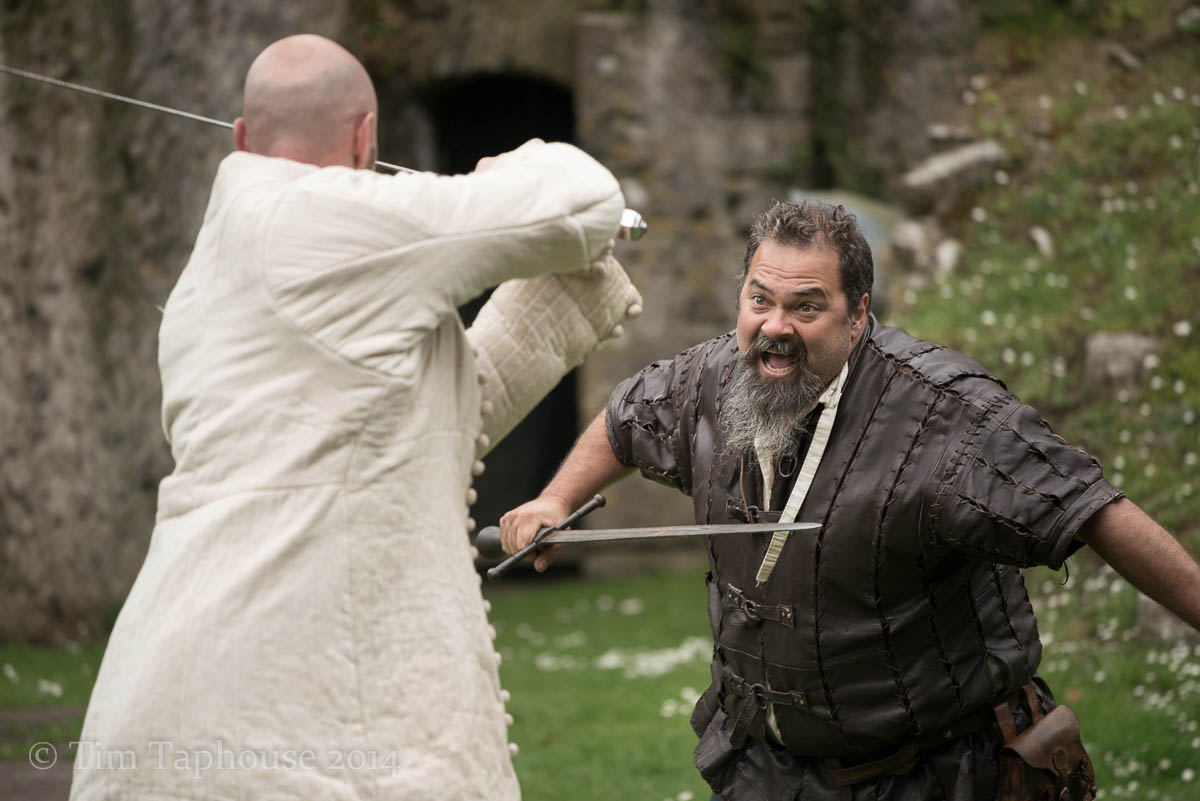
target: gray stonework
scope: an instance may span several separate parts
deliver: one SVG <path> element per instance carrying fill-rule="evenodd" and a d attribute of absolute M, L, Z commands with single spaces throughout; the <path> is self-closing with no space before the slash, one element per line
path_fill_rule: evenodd
<path fill-rule="evenodd" d="M 576 142 L 611 166 L 652 226 L 650 236 L 617 251 L 645 296 L 647 313 L 587 363 L 579 375 L 579 408 L 584 420 L 599 410 L 613 384 L 644 364 L 731 327 L 745 230 L 754 214 L 793 188 L 838 181 L 848 188 L 888 190 L 894 180 L 933 151 L 926 129 L 931 123 L 957 124 L 957 81 L 972 43 L 974 14 L 966 0 L 855 0 L 845 3 L 575 0 L 531 6 L 518 0 L 421 0 L 347 5 L 333 2 L 66 0 L 58 3 L 6 2 L 0 30 L 0 61 L 229 119 L 238 114 L 240 82 L 254 53 L 280 35 L 306 30 L 334 36 L 365 56 L 381 92 L 381 157 L 422 169 L 436 164 L 438 141 L 427 101 L 434 91 L 480 76 L 517 76 L 559 86 L 573 101 Z M 172 465 L 160 429 L 156 348 L 157 312 L 188 256 L 216 165 L 229 148 L 228 132 L 0 76 L 0 225 L 7 258 L 0 274 L 0 542 L 0 639 L 48 640 L 94 634 L 120 603 L 148 545 L 158 481 Z M 594 522 L 612 525 L 689 520 L 688 499 L 631 479 L 615 489 Z"/>
<path fill-rule="evenodd" d="M 230 148 L 229 132 L 0 75 L 0 236 L 5 254 L 0 276 L 0 562 L 0 640 L 50 641 L 96 635 L 123 599 L 147 548 L 154 517 L 157 483 L 172 466 L 160 424 L 160 390 L 156 364 L 158 311 L 187 259 L 217 163 Z M 62 3 L 6 3 L 0 30 L 0 62 L 232 120 L 240 110 L 241 80 L 252 56 L 277 35 L 303 28 L 338 35 L 347 23 L 335 4 L 261 2 L 162 3 L 151 0 L 70 0 Z"/>

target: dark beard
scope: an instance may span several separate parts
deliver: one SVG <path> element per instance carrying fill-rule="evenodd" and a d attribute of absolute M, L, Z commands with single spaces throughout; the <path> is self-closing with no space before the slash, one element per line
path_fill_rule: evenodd
<path fill-rule="evenodd" d="M 754 450 L 757 439 L 759 455 L 771 460 L 789 446 L 825 387 L 820 377 L 809 368 L 807 352 L 802 340 L 774 340 L 761 333 L 740 358 L 720 413 L 720 426 L 726 437 L 726 453 L 738 459 Z M 758 367 L 763 353 L 768 348 L 783 350 L 784 354 L 800 353 L 799 363 L 793 376 L 786 379 L 769 379 L 760 374 Z"/>

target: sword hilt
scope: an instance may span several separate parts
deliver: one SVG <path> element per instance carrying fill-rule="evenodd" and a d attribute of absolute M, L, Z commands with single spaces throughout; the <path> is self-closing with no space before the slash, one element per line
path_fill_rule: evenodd
<path fill-rule="evenodd" d="M 540 552 L 544 546 L 542 540 L 552 532 L 568 528 L 588 513 L 605 505 L 606 501 L 604 495 L 597 494 L 557 524 L 553 526 L 541 528 L 529 544 L 486 572 L 490 581 L 495 582 L 528 555 Z M 495 552 L 499 545 L 499 527 L 489 526 L 480 531 L 476 538 L 476 547 L 483 553 L 489 551 Z"/>

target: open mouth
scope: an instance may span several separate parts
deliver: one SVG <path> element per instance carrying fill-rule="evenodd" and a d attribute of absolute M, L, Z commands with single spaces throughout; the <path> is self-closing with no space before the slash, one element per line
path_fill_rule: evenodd
<path fill-rule="evenodd" d="M 767 349 L 760 354 L 760 365 L 765 374 L 772 377 L 784 377 L 790 374 L 801 361 L 802 354 L 794 349 L 792 353 L 783 352 L 779 350 Z"/>
<path fill-rule="evenodd" d="M 806 361 L 806 350 L 801 341 L 790 339 L 776 340 L 760 335 L 754 344 L 753 350 L 763 375 L 770 378 L 781 378 L 789 376 Z"/>

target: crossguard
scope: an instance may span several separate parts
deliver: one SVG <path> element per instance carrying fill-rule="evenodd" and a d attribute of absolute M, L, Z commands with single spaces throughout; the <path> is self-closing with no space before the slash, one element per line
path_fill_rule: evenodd
<path fill-rule="evenodd" d="M 588 513 L 605 505 L 607 499 L 602 495 L 598 494 L 554 526 L 541 528 L 529 544 L 486 572 L 490 581 L 496 582 L 514 566 L 527 556 L 541 551 L 543 547 L 543 539 L 552 532 L 568 528 Z M 494 525 L 481 529 L 476 538 L 475 546 L 482 553 L 496 553 L 500 548 L 500 529 Z"/>

